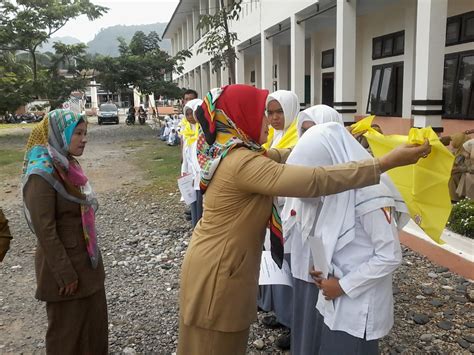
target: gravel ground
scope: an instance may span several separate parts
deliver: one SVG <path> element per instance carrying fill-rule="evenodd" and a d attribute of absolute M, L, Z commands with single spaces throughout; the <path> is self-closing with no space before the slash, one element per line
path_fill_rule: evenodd
<path fill-rule="evenodd" d="M 189 223 L 183 217 L 184 208 L 176 192 L 149 188 L 148 176 L 133 165 L 133 159 L 140 151 L 123 148 L 122 142 L 133 140 L 155 140 L 149 127 L 101 126 L 91 125 L 89 146 L 82 162 L 96 188 L 101 205 L 97 222 L 101 238 L 100 243 L 107 275 L 106 284 L 109 311 L 110 351 L 116 353 L 155 353 L 170 354 L 174 352 L 177 344 L 179 274 L 181 262 L 191 235 Z M 474 354 L 474 340 L 473 283 L 437 266 L 420 255 L 404 247 L 404 261 L 394 276 L 395 324 L 390 334 L 381 341 L 381 351 L 385 354 Z M 44 353 L 44 336 L 47 324 L 44 305 L 33 298 L 35 285 L 33 261 L 35 238 L 29 231 L 22 215 L 16 187 L 17 178 L 13 178 L 0 183 L 0 197 L 6 214 L 11 221 L 11 228 L 15 238 L 10 251 L 0 269 L 0 353 Z M 275 354 L 280 352 L 271 345 L 281 330 L 269 330 L 256 323 L 251 326 L 248 354 Z M 0 139 L 0 147 L 6 142 Z"/>

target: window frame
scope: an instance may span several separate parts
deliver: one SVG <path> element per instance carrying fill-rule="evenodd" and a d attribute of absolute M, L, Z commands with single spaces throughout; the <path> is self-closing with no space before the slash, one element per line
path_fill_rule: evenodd
<path fill-rule="evenodd" d="M 395 56 L 404 55 L 405 39 L 405 30 L 398 31 L 388 34 L 382 36 L 374 37 L 372 40 L 372 59 L 374 60 L 391 57 Z M 394 51 L 396 39 L 401 36 L 403 36 L 403 49 L 400 51 Z M 381 42 L 380 55 L 377 55 L 374 50 L 376 42 Z M 389 53 L 385 54 L 384 53 L 386 47 L 386 43 L 391 39 L 391 49 Z"/>
<path fill-rule="evenodd" d="M 335 52 L 334 48 L 332 49 L 326 50 L 321 52 L 321 69 L 333 68 L 334 67 L 335 55 L 334 57 Z M 325 55 L 331 55 L 332 57 L 331 64 L 329 65 L 324 65 L 324 60 Z"/>
<path fill-rule="evenodd" d="M 465 43 L 474 42 L 474 35 L 469 36 L 465 35 L 465 30 L 467 26 L 467 21 L 474 18 L 474 11 L 467 12 L 447 18 L 447 22 L 445 32 L 445 45 L 446 47 Z M 457 40 L 448 42 L 447 38 L 447 34 L 448 24 L 458 22 L 458 35 Z"/>
<path fill-rule="evenodd" d="M 474 50 L 470 50 L 466 51 L 458 52 L 446 54 L 444 57 L 444 64 L 447 59 L 456 59 L 457 61 L 455 73 L 455 80 L 453 86 L 453 88 L 458 81 L 459 83 L 459 74 L 460 76 L 462 58 L 466 56 L 474 56 Z M 445 112 L 445 106 L 443 103 L 442 112 L 443 110 L 442 119 L 453 119 L 470 120 L 474 120 L 474 116 L 466 116 L 461 113 L 447 114 Z M 474 105 L 474 74 L 471 83 L 471 93 L 470 95 L 473 99 L 472 105 Z M 454 99 L 456 96 L 456 90 L 452 90 L 451 95 L 451 99 Z M 443 91 L 443 101 L 445 101 L 444 90 Z M 444 69 L 443 71 L 443 86 L 444 84 Z"/>
<path fill-rule="evenodd" d="M 378 111 L 380 107 L 377 107 L 377 110 L 373 110 L 374 103 L 369 101 L 371 100 L 370 93 L 372 92 L 373 78 L 376 70 L 380 69 L 380 73 L 376 97 L 377 97 L 377 101 L 376 105 L 379 106 L 380 105 L 380 101 L 379 97 L 381 92 L 385 69 L 391 67 L 392 71 L 390 75 L 390 84 L 388 90 L 390 90 L 391 86 L 392 80 L 396 79 L 395 75 L 397 74 L 396 68 L 401 68 L 401 70 L 404 71 L 404 61 L 398 61 L 389 63 L 374 65 L 372 67 L 372 72 L 368 94 L 369 93 L 367 100 L 366 111 L 367 114 L 371 114 L 382 117 L 402 117 L 403 108 L 403 71 L 402 73 L 402 80 L 400 94 L 402 98 L 401 100 L 402 104 L 400 108 L 400 112 L 397 111 L 397 96 L 392 94 L 391 96 L 394 96 L 394 100 L 390 102 L 392 102 L 392 111 L 388 113 Z M 395 85 L 395 90 L 397 90 L 398 81 Z M 369 102 L 371 106 L 372 111 L 369 111 Z M 390 91 L 387 92 L 390 94 Z"/>

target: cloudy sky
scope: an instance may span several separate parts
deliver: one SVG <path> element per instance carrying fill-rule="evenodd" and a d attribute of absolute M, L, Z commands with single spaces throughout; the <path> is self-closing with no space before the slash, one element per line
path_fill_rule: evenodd
<path fill-rule="evenodd" d="M 180 0 L 131 0 L 127 1 L 111 0 L 93 0 L 94 4 L 105 6 L 109 8 L 109 12 L 97 20 L 90 22 L 85 15 L 69 22 L 66 26 L 57 32 L 54 36 L 72 36 L 84 42 L 92 40 L 97 32 L 102 28 L 117 25 L 131 25 L 148 24 L 160 22 L 168 22 L 170 19 L 179 1 Z"/>

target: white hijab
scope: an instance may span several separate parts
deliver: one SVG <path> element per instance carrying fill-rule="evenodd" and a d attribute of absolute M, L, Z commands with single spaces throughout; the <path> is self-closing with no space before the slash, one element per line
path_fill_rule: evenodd
<path fill-rule="evenodd" d="M 330 262 L 334 253 L 341 249 L 354 239 L 356 218 L 374 210 L 386 207 L 394 207 L 397 212 L 403 214 L 403 218 L 398 218 L 397 225 L 400 228 L 409 221 L 408 210 L 402 198 L 387 175 L 383 174 L 379 184 L 359 189 L 347 191 L 321 198 L 307 199 L 292 198 L 288 200 L 282 213 L 284 236 L 287 230 L 292 230 L 296 222 L 300 225 L 303 242 L 310 236 L 322 238 L 326 259 Z M 287 164 L 310 166 L 327 166 L 372 158 L 368 152 L 362 147 L 342 125 L 335 123 L 325 123 L 311 127 L 300 139 L 287 160 Z M 337 276 L 338 272 L 330 267 L 330 271 Z M 291 216 L 293 210 L 297 215 Z"/>
<path fill-rule="evenodd" d="M 283 130 L 275 130 L 271 147 L 275 146 L 279 142 L 290 126 L 296 118 L 298 114 L 299 110 L 299 103 L 298 96 L 294 92 L 285 90 L 278 90 L 268 95 L 266 102 L 266 108 L 270 101 L 277 101 L 281 106 L 283 111 L 284 117 L 285 122 Z"/>
<path fill-rule="evenodd" d="M 297 118 L 297 129 L 299 137 L 303 136 L 302 135 L 302 126 L 303 122 L 308 121 L 314 122 L 316 124 L 321 124 L 331 122 L 335 122 L 343 125 L 343 121 L 341 115 L 334 109 L 326 105 L 321 104 L 313 106 L 300 112 Z"/>
<path fill-rule="evenodd" d="M 185 117 L 186 115 L 186 111 L 189 109 L 191 109 L 193 113 L 194 118 L 196 116 L 194 115 L 196 110 L 203 102 L 203 100 L 199 99 L 193 99 L 189 101 L 186 104 L 183 108 L 183 113 Z"/>

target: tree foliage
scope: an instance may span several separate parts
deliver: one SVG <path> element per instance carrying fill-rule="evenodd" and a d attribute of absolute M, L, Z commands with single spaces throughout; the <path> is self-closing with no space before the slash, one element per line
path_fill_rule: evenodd
<path fill-rule="evenodd" d="M 88 0 L 0 0 L 0 12 L 2 15 L 0 18 L 0 49 L 10 51 L 27 51 L 32 57 L 33 78 L 35 82 L 37 78 L 38 69 L 36 57 L 38 47 L 45 42 L 55 33 L 60 29 L 65 26 L 68 21 L 82 15 L 86 15 L 90 21 L 98 18 L 108 11 L 106 7 L 95 5 Z"/>
<path fill-rule="evenodd" d="M 183 71 L 181 62 L 192 54 L 188 51 L 181 51 L 176 56 L 172 57 L 160 48 L 161 39 L 154 30 L 147 35 L 141 31 L 137 31 L 128 44 L 123 38 L 118 38 L 120 55 L 116 57 L 102 56 L 98 57 L 93 68 L 97 71 L 96 80 L 105 89 L 112 92 L 116 92 L 125 88 L 135 88 L 143 94 L 154 94 L 158 96 L 179 97 L 181 90 L 173 83 L 167 79 L 167 75 L 174 71 Z"/>
<path fill-rule="evenodd" d="M 221 5 L 219 10 L 212 14 L 201 15 L 197 28 L 200 30 L 208 30 L 198 49 L 198 53 L 206 52 L 211 58 L 211 63 L 214 71 L 223 68 L 228 68 L 231 80 L 231 83 L 235 83 L 235 65 L 236 55 L 234 45 L 238 38 L 236 33 L 229 30 L 229 21 L 238 21 L 241 10 L 241 1 L 235 1 L 228 9 L 224 5 L 224 1 L 220 0 Z"/>

